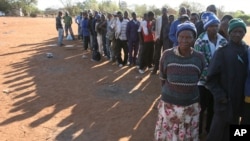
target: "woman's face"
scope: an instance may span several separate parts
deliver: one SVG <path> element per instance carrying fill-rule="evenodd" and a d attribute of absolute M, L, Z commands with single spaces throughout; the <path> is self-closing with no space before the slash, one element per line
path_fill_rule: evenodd
<path fill-rule="evenodd" d="M 180 32 L 178 36 L 178 38 L 179 48 L 182 49 L 193 47 L 195 40 L 194 33 L 190 30 L 184 30 Z"/>

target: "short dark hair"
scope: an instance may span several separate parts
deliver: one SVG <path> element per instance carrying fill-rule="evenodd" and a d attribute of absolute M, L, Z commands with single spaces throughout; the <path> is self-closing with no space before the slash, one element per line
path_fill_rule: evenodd
<path fill-rule="evenodd" d="M 221 20 L 221 21 L 228 20 L 228 21 L 234 18 L 232 17 L 234 16 L 228 15 L 224 15 Z"/>
<path fill-rule="evenodd" d="M 148 17 L 152 16 L 153 18 L 154 14 L 152 11 L 151 11 L 148 12 Z"/>

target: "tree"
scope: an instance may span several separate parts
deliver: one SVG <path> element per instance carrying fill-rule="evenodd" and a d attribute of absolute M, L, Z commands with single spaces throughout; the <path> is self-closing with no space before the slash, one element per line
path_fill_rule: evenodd
<path fill-rule="evenodd" d="M 7 1 L 9 0 L 0 0 L 0 11 L 2 11 L 6 13 L 10 8 L 11 6 L 9 2 Z"/>
<path fill-rule="evenodd" d="M 144 13 L 148 12 L 147 11 L 147 5 L 145 4 L 141 5 L 135 5 L 135 11 L 136 11 L 138 16 L 143 17 Z"/>
<path fill-rule="evenodd" d="M 181 3 L 179 7 L 185 7 L 191 11 L 191 13 L 195 12 L 198 13 L 202 13 L 200 12 L 204 11 L 205 7 L 201 4 L 196 2 L 190 2 L 184 1 L 186 2 Z"/>
<path fill-rule="evenodd" d="M 119 10 L 119 8 L 115 2 L 114 1 L 112 2 L 109 0 L 105 1 L 104 1 L 98 5 L 99 9 L 99 11 L 104 12 L 114 13 L 112 12 L 117 11 Z"/>

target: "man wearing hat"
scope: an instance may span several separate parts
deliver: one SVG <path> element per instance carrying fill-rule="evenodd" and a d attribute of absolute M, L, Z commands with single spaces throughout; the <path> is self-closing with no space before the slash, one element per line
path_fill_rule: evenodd
<path fill-rule="evenodd" d="M 203 27 L 205 32 L 201 33 L 199 37 L 197 39 L 194 46 L 194 49 L 198 51 L 202 52 L 206 59 L 206 64 L 209 65 L 211 59 L 214 54 L 215 50 L 217 50 L 220 46 L 224 46 L 227 44 L 227 40 L 222 36 L 218 33 L 219 29 L 220 21 L 214 13 L 210 12 L 204 12 L 202 16 L 201 15 L 201 19 L 203 22 Z M 201 108 L 200 117 L 200 121 L 203 121 L 205 113 L 206 110 L 207 112 L 206 116 L 205 129 L 208 134 L 209 131 L 213 115 L 213 97 L 211 93 L 205 86 L 205 79 L 207 76 L 207 69 L 205 69 L 202 73 L 201 79 L 198 83 L 200 94 L 200 102 Z M 201 136 L 202 132 L 203 122 L 199 122 L 200 125 L 199 132 Z"/>
<path fill-rule="evenodd" d="M 171 141 L 176 140 L 181 141 L 185 140 L 190 141 L 199 141 L 199 114 L 200 110 L 199 101 L 199 92 L 197 84 L 200 76 L 205 66 L 205 58 L 200 52 L 193 50 L 193 45 L 197 36 L 197 32 L 194 24 L 190 22 L 185 22 L 177 26 L 177 30 L 176 34 L 178 41 L 179 45 L 173 48 L 164 51 L 162 56 L 160 60 L 160 78 L 162 82 L 161 85 L 162 89 L 161 100 L 159 100 L 158 109 L 158 121 L 156 122 L 155 135 L 155 141 Z"/>
<path fill-rule="evenodd" d="M 229 26 L 228 30 L 229 36 L 229 43 L 223 47 L 219 47 L 215 52 L 208 69 L 207 80 L 206 85 L 213 95 L 214 99 L 214 114 L 211 126 L 210 131 L 207 137 L 207 141 L 229 141 L 229 126 L 233 124 L 238 125 L 240 124 L 240 118 L 244 113 L 244 88 L 247 75 L 247 71 L 248 59 L 247 53 L 248 45 L 242 40 L 246 33 L 246 25 L 243 20 L 238 18 L 235 18 L 229 21 Z"/>

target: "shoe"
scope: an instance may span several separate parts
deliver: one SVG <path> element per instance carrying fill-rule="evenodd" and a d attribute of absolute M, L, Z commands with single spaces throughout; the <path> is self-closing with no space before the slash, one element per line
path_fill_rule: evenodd
<path fill-rule="evenodd" d="M 123 67 L 123 64 L 120 64 L 117 66 L 122 67 Z"/>
<path fill-rule="evenodd" d="M 151 73 L 151 75 L 154 75 L 158 72 L 156 70 L 152 70 Z"/>
<path fill-rule="evenodd" d="M 145 72 L 144 70 L 140 69 L 139 68 L 139 73 L 142 74 L 146 73 Z"/>
<path fill-rule="evenodd" d="M 61 47 L 65 45 L 66 44 L 60 44 L 59 46 Z"/>
<path fill-rule="evenodd" d="M 153 69 L 153 67 L 148 67 L 148 70 L 152 71 Z"/>

